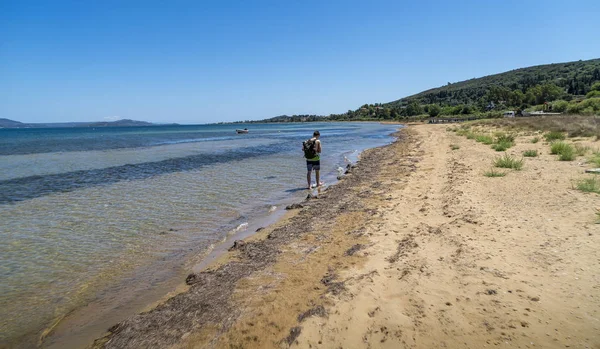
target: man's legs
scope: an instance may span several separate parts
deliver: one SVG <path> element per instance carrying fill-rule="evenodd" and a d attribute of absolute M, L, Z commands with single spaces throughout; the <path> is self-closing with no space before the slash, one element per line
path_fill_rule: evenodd
<path fill-rule="evenodd" d="M 320 164 L 318 161 L 314 162 L 311 162 L 307 161 L 307 171 L 308 169 L 307 175 L 307 179 L 308 189 L 311 189 L 311 174 L 313 170 L 315 171 L 316 181 L 316 186 L 320 186 L 322 184 L 320 181 Z"/>

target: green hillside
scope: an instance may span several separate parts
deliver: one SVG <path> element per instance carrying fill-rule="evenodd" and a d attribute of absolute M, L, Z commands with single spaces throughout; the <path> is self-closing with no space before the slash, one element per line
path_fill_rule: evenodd
<path fill-rule="evenodd" d="M 411 101 L 416 101 L 422 104 L 430 104 L 434 103 L 445 105 L 470 104 L 477 103 L 493 87 L 503 87 L 512 91 L 518 90 L 525 94 L 529 88 L 539 85 L 550 83 L 562 88 L 569 95 L 585 95 L 590 91 L 592 83 L 600 80 L 600 59 L 543 65 L 518 69 L 498 74 L 467 80 L 428 90 L 383 105 L 406 105 Z"/>
<path fill-rule="evenodd" d="M 391 120 L 445 116 L 452 117 L 462 116 L 495 117 L 502 116 L 503 111 L 510 110 L 521 112 L 542 110 L 563 113 L 586 115 L 600 115 L 600 58 L 591 60 L 542 65 L 518 69 L 498 74 L 462 81 L 431 89 L 388 103 L 365 104 L 354 110 L 349 110 L 345 113 L 326 116 L 307 115 L 279 116 L 255 122 L 299 122 L 336 120 L 343 121 L 366 120 Z"/>
<path fill-rule="evenodd" d="M 586 115 L 600 115 L 600 59 L 535 66 L 518 69 L 503 73 L 463 81 L 432 89 L 388 103 L 378 104 L 365 104 L 355 110 L 350 110 L 346 113 L 328 116 L 328 120 L 386 120 L 433 116 L 477 115 L 490 117 L 501 116 L 503 110 L 532 111 L 544 110 Z"/>

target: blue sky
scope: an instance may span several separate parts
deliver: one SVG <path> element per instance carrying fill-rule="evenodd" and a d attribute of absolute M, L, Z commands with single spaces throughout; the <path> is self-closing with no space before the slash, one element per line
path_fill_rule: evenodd
<path fill-rule="evenodd" d="M 93 121 L 125 118 L 155 122 L 201 123 L 265 118 L 283 114 L 320 114 L 341 113 L 366 103 L 387 102 L 444 84 L 533 65 L 600 58 L 600 1 L 377 1 L 123 1 L 30 1 L 0 0 L 0 117 L 26 122 Z"/>

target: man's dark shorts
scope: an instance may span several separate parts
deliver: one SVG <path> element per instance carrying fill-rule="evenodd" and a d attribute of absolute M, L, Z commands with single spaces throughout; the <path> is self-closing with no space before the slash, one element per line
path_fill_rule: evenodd
<path fill-rule="evenodd" d="M 308 172 L 311 172 L 312 170 L 319 171 L 320 169 L 320 160 L 316 161 L 311 161 L 307 160 L 306 162 L 307 164 L 307 168 Z"/>

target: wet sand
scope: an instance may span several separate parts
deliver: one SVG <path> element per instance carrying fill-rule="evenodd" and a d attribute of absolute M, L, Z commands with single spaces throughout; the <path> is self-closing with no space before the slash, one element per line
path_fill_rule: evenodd
<path fill-rule="evenodd" d="M 572 190 L 572 179 L 581 177 L 585 167 L 579 162 L 558 162 L 545 144 L 528 144 L 528 136 L 520 136 L 508 153 L 518 155 L 525 149 L 540 149 L 542 156 L 526 160 L 523 171 L 511 171 L 503 178 L 488 178 L 483 175 L 498 154 L 487 146 L 447 131 L 447 125 L 415 125 L 402 130 L 397 143 L 365 152 L 358 165 L 337 184 L 288 213 L 281 221 L 244 240 L 204 271 L 188 277 L 189 288 L 151 310 L 113 326 L 105 337 L 98 339 L 93 346 L 108 348 L 403 348 L 482 348 L 500 345 L 516 348 L 600 348 L 600 226 L 595 222 L 600 196 Z M 452 151 L 450 144 L 460 147 Z"/>

